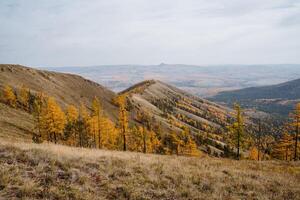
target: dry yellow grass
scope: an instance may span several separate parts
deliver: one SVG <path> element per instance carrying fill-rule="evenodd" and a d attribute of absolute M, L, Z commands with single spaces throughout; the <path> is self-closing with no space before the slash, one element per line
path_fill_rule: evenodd
<path fill-rule="evenodd" d="M 206 157 L 200 158 L 194 158 L 171 156 L 164 156 L 125 152 L 99 150 L 75 148 L 51 144 L 37 144 L 6 141 L 1 138 L 0 145 L 0 198 L 9 199 L 300 199 L 300 162 L 289 162 L 268 161 L 264 162 L 238 161 Z"/>
<path fill-rule="evenodd" d="M 32 139 L 32 133 L 34 129 L 34 121 L 33 116 L 21 110 L 12 108 L 0 102 L 0 138 L 6 138 L 6 140 L 11 140 L 16 141 L 14 140 L 25 141 L 31 141 Z"/>

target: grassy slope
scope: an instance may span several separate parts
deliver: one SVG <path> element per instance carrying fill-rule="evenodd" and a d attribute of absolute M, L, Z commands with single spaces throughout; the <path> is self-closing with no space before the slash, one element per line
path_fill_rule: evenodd
<path fill-rule="evenodd" d="M 291 163 L 271 161 L 266 162 L 234 161 L 225 159 L 201 158 L 193 158 L 170 156 L 148 155 L 133 153 L 128 153 L 74 148 L 50 144 L 13 143 L 0 140 L 0 198 L 9 199 L 17 198 L 30 199 L 147 199 L 300 199 L 300 163 Z"/>
<path fill-rule="evenodd" d="M 11 140 L 30 141 L 31 141 L 32 137 L 32 132 L 34 129 L 34 121 L 33 116 L 21 110 L 12 108 L 2 103 L 0 103 L 0 139 L 3 138 Z"/>

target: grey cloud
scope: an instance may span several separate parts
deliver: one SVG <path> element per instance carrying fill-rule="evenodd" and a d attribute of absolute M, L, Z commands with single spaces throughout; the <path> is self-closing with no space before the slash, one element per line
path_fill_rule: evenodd
<path fill-rule="evenodd" d="M 0 21 L 1 25 L 0 40 L 0 63 L 18 63 L 32 65 L 48 66 L 53 65 L 90 65 L 127 63 L 154 64 L 163 62 L 172 63 L 202 64 L 251 63 L 287 63 L 300 62 L 300 56 L 295 52 L 300 52 L 300 45 L 299 10 L 299 0 L 214 0 L 210 1 L 200 0 L 166 0 L 162 1 L 158 0 L 91 0 L 87 1 L 73 0 L 12 0 L 8 1 L 0 1 Z"/>

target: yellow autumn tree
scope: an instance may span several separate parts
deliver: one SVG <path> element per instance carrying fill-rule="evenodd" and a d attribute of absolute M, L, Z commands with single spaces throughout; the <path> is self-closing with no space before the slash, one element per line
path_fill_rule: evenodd
<path fill-rule="evenodd" d="M 152 153 L 157 153 L 161 144 L 161 143 L 155 132 L 151 130 L 152 131 L 149 131 L 147 139 L 148 139 L 147 142 L 147 152 Z"/>
<path fill-rule="evenodd" d="M 256 147 L 252 147 L 249 153 L 249 159 L 254 160 L 258 160 L 259 158 L 259 152 L 257 148 Z"/>
<path fill-rule="evenodd" d="M 7 84 L 5 87 L 4 85 L 3 95 L 3 99 L 6 104 L 10 106 L 15 108 L 16 106 L 17 97 L 16 96 L 12 88 L 13 87 L 8 86 Z"/>
<path fill-rule="evenodd" d="M 188 127 L 184 127 L 183 131 L 179 134 L 179 147 L 178 152 L 179 150 L 179 155 L 192 156 L 196 156 L 200 155 L 200 153 L 194 140 L 192 139 L 190 129 Z"/>
<path fill-rule="evenodd" d="M 45 95 L 41 92 L 39 92 L 35 97 L 33 104 L 33 112 L 35 128 L 36 132 L 34 133 L 33 138 L 32 138 L 34 142 L 39 143 L 43 141 L 41 140 L 45 139 L 45 137 L 43 138 L 43 131 L 42 116 L 43 110 L 45 103 Z"/>
<path fill-rule="evenodd" d="M 117 149 L 117 145 L 118 131 L 115 127 L 115 125 L 111 120 L 106 117 L 103 117 L 101 123 L 101 128 L 100 126 L 102 133 L 102 147 L 108 149 L 114 150 Z"/>
<path fill-rule="evenodd" d="M 155 132 L 151 130 L 149 130 L 144 126 L 136 125 L 129 131 L 128 132 L 128 148 L 130 151 L 134 151 L 146 153 L 154 153 L 158 152 L 158 148 L 160 147 L 160 141 L 157 136 Z"/>
<path fill-rule="evenodd" d="M 142 144 L 142 149 L 143 153 L 147 153 L 148 139 L 148 131 L 145 127 L 144 125 L 141 129 L 142 142 L 143 146 Z"/>
<path fill-rule="evenodd" d="M 171 132 L 165 135 L 164 136 L 162 139 L 162 144 L 163 153 L 167 155 L 174 154 L 179 155 L 179 150 L 180 140 L 176 132 L 175 131 L 171 131 Z"/>
<path fill-rule="evenodd" d="M 25 111 L 29 111 L 29 106 L 30 90 L 28 88 L 23 85 L 22 86 L 20 90 L 20 95 L 18 96 L 19 100 L 19 101 L 21 105 Z"/>
<path fill-rule="evenodd" d="M 47 134 L 47 138 L 51 141 L 57 143 L 58 139 L 62 136 L 65 126 L 66 122 L 65 114 L 64 113 L 61 109 L 59 105 L 58 105 L 53 97 L 48 97 L 47 101 L 46 102 L 46 106 L 44 110 L 43 111 L 42 120 L 43 128 Z"/>
<path fill-rule="evenodd" d="M 293 155 L 294 153 L 293 158 L 295 161 L 299 159 L 298 153 L 299 149 L 299 143 L 300 127 L 300 103 L 298 103 L 294 111 L 291 115 L 292 119 L 292 127 L 291 127 L 294 131 L 292 132 L 295 132 L 293 140 L 294 140 L 293 149 L 294 150 Z"/>
<path fill-rule="evenodd" d="M 283 160 L 285 160 L 287 161 L 292 159 L 292 151 L 293 143 L 292 139 L 293 139 L 291 135 L 286 132 L 284 132 L 281 137 L 279 141 L 277 142 L 273 148 L 273 152 L 272 153 L 273 157 Z"/>
<path fill-rule="evenodd" d="M 118 100 L 119 110 L 119 129 L 121 137 L 122 137 L 123 151 L 126 151 L 127 149 L 127 140 L 128 122 L 128 116 L 126 108 L 126 97 L 124 96 L 120 96 Z"/>
<path fill-rule="evenodd" d="M 128 150 L 132 151 L 141 152 L 143 151 L 143 127 L 141 126 L 135 125 L 129 132 L 128 130 L 127 142 Z"/>
<path fill-rule="evenodd" d="M 70 104 L 67 108 L 66 114 L 66 118 L 67 122 L 65 129 L 65 139 L 67 140 L 67 144 L 73 146 L 77 145 L 76 144 L 76 129 L 77 121 L 79 114 L 78 110 L 75 106 L 71 105 Z"/>
<path fill-rule="evenodd" d="M 230 140 L 228 142 L 232 144 L 236 147 L 237 151 L 236 153 L 236 157 L 239 161 L 240 157 L 240 153 L 242 145 L 244 142 L 245 135 L 244 130 L 244 121 L 242 113 L 242 110 L 239 104 L 235 104 L 234 106 L 235 112 L 235 120 L 233 124 L 229 127 Z"/>
<path fill-rule="evenodd" d="M 142 152 L 147 153 L 153 153 L 158 152 L 158 150 L 160 146 L 160 141 L 157 136 L 156 132 L 154 132 L 153 128 L 157 128 L 150 122 L 156 119 L 152 117 L 151 116 L 147 111 L 144 111 L 139 114 L 139 122 L 143 125 L 139 127 L 140 137 L 142 145 Z"/>
<path fill-rule="evenodd" d="M 91 118 L 89 113 L 87 110 L 86 106 L 82 103 L 81 103 L 79 115 L 78 120 L 78 126 L 79 140 L 79 146 L 81 147 L 85 146 L 89 146 L 89 138 L 92 137 L 91 124 Z"/>
<path fill-rule="evenodd" d="M 137 151 L 145 153 L 149 152 L 148 151 L 148 135 L 149 133 L 148 128 L 150 128 L 149 118 L 148 113 L 143 111 L 144 112 L 137 112 L 135 116 L 135 120 L 139 123 L 142 124 L 132 128 L 128 137 L 128 143 L 129 149 L 133 151 Z"/>
<path fill-rule="evenodd" d="M 92 124 L 94 132 L 94 139 L 95 144 L 97 143 L 96 140 L 96 134 L 98 138 L 98 148 L 102 148 L 102 142 L 103 142 L 101 130 L 101 124 L 103 113 L 101 104 L 98 98 L 96 96 L 93 100 L 92 105 Z"/>
<path fill-rule="evenodd" d="M 93 116 L 92 115 L 89 119 L 88 123 L 89 137 L 91 138 L 92 142 L 92 146 L 96 148 L 97 146 L 97 140 L 96 138 L 98 134 L 98 130 L 99 130 L 97 117 Z"/>
<path fill-rule="evenodd" d="M 261 145 L 260 152 L 261 150 L 260 154 L 261 152 L 260 160 L 263 160 L 270 159 L 270 155 L 269 155 L 272 150 L 273 147 L 275 142 L 275 138 L 273 136 L 269 135 L 266 135 L 262 136 L 260 140 L 261 140 Z"/>
<path fill-rule="evenodd" d="M 75 123 L 78 118 L 79 114 L 77 108 L 75 106 L 71 105 L 70 104 L 67 108 L 66 116 L 67 122 L 71 123 Z"/>

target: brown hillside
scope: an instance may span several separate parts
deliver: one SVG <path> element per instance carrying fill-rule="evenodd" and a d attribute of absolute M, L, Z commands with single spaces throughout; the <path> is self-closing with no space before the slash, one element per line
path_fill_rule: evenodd
<path fill-rule="evenodd" d="M 195 136 L 207 137 L 209 134 L 210 139 L 222 145 L 224 145 L 221 140 L 222 133 L 224 133 L 226 125 L 229 125 L 231 117 L 233 111 L 230 109 L 192 95 L 160 81 L 152 80 L 139 83 L 120 93 L 121 94 L 127 94 L 130 102 L 133 113 L 138 112 L 144 112 L 151 116 L 154 124 L 156 122 L 161 124 L 165 130 L 180 131 L 184 126 L 188 126 L 192 131 Z"/>
<path fill-rule="evenodd" d="M 41 91 L 47 94 L 47 95 L 55 97 L 62 106 L 66 106 L 67 104 L 71 104 L 79 106 L 80 102 L 82 102 L 88 106 L 89 106 L 93 99 L 96 95 L 101 101 L 105 112 L 111 119 L 115 120 L 117 115 L 117 107 L 111 103 L 111 99 L 115 97 L 115 93 L 96 83 L 86 79 L 77 75 L 54 72 L 47 71 L 30 68 L 19 65 L 14 65 L 0 64 L 0 87 L 3 87 L 3 85 L 9 85 L 15 88 L 19 88 L 23 85 L 29 88 L 33 92 L 37 92 Z"/>
<path fill-rule="evenodd" d="M 118 108 L 110 102 L 117 95 L 113 92 L 98 84 L 83 78 L 77 75 L 67 74 L 34 69 L 18 65 L 6 65 L 2 64 L 0 67 L 0 89 L 5 85 L 9 85 L 18 90 L 24 85 L 30 89 L 32 93 L 38 92 L 42 91 L 49 96 L 53 96 L 65 108 L 69 103 L 79 107 L 81 102 L 90 107 L 92 101 L 95 96 L 101 100 L 105 114 L 115 122 L 117 118 Z M 19 109 L 15 109 L 1 103 L 0 104 L 0 137 L 14 140 L 31 141 L 34 130 L 34 123 L 33 116 Z"/>

